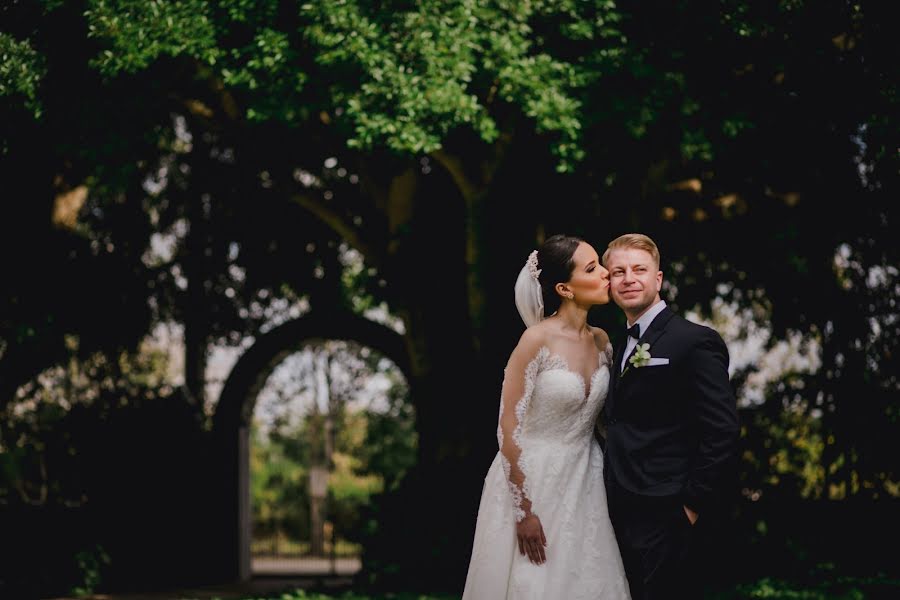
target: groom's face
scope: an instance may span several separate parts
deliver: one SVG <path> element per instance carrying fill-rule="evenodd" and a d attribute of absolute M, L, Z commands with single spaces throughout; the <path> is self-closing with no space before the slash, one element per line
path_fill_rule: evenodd
<path fill-rule="evenodd" d="M 635 248 L 619 248 L 611 251 L 606 266 L 610 274 L 610 288 L 614 302 L 624 311 L 631 321 L 635 320 L 648 308 L 660 300 L 659 293 L 662 281 L 662 273 L 649 252 Z"/>

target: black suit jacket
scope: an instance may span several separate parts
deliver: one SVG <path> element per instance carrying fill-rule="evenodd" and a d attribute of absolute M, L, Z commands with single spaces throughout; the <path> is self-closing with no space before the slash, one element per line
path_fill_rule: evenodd
<path fill-rule="evenodd" d="M 638 494 L 653 496 L 681 496 L 682 503 L 700 513 L 713 505 L 732 474 L 739 435 L 736 401 L 728 376 L 728 350 L 720 335 L 711 328 L 692 323 L 676 315 L 667 306 L 655 318 L 639 340 L 639 344 L 648 343 L 651 357 L 669 359 L 669 364 L 657 366 L 629 367 L 624 374 L 619 374 L 625 342 L 621 343 L 615 353 L 610 390 L 602 414 L 606 427 L 605 452 L 605 474 L 626 489 Z"/>

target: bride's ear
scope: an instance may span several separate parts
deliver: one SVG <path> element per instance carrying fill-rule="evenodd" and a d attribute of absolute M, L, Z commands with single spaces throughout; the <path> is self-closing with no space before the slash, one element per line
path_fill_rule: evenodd
<path fill-rule="evenodd" d="M 566 298 L 571 299 L 573 295 L 567 284 L 563 283 L 557 283 L 554 287 L 554 289 L 558 295 L 562 298 Z"/>

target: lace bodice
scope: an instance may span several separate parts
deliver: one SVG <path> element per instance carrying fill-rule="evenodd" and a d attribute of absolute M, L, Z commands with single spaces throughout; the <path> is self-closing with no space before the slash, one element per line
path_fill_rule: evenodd
<path fill-rule="evenodd" d="M 538 367 L 534 376 L 533 391 L 528 413 L 521 425 L 521 438 L 562 443 L 578 443 L 592 437 L 595 422 L 606 398 L 610 373 L 606 366 L 611 363 L 611 357 L 601 352 L 598 365 L 587 383 L 581 374 L 569 368 L 568 364 L 562 356 L 552 353 L 545 346 L 534 359 Z"/>
<path fill-rule="evenodd" d="M 606 401 L 610 383 L 612 348 L 607 344 L 594 363 L 594 353 L 586 355 L 587 344 L 578 346 L 528 327 L 514 349 L 505 368 L 497 434 L 500 447 L 484 479 L 463 600 L 503 599 L 508 600 L 629 600 L 630 594 L 621 555 L 609 515 L 604 478 L 604 455 L 593 434 L 596 419 Z M 515 522 L 530 519 L 523 531 L 539 527 L 545 543 L 546 561 L 537 567 L 526 554 Z M 595 332 L 595 342 L 606 337 Z"/>
<path fill-rule="evenodd" d="M 612 351 L 610 344 L 599 355 L 597 367 L 587 381 L 581 373 L 571 369 L 563 356 L 550 350 L 547 346 L 542 346 L 523 370 L 506 367 L 497 432 L 498 442 L 514 505 L 517 522 L 529 515 L 531 507 L 528 477 L 528 446 L 541 443 L 570 444 L 579 447 L 591 443 L 595 422 L 608 392 Z"/>

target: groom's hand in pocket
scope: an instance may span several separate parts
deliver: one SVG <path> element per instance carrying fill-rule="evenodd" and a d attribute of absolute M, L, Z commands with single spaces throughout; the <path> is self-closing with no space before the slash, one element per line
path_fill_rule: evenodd
<path fill-rule="evenodd" d="M 546 562 L 546 554 L 544 549 L 547 544 L 546 538 L 539 517 L 532 513 L 517 523 L 517 534 L 519 550 L 521 554 L 527 556 L 532 563 L 540 565 Z"/>
<path fill-rule="evenodd" d="M 683 506 L 684 510 L 692 526 L 696 523 L 699 514 L 686 506 Z"/>

